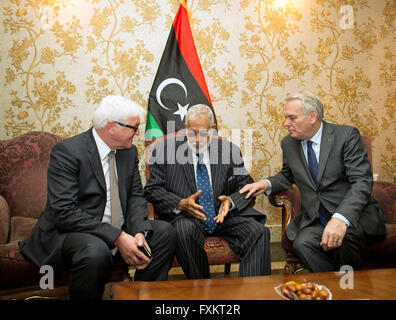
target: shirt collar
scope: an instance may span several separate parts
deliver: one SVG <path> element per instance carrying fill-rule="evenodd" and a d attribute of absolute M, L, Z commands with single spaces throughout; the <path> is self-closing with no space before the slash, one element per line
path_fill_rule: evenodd
<path fill-rule="evenodd" d="M 323 122 L 321 122 L 321 125 L 319 129 L 314 136 L 310 139 L 308 140 L 310 140 L 314 143 L 320 145 L 321 141 L 322 132 L 323 126 Z"/>
<path fill-rule="evenodd" d="M 96 131 L 94 127 L 92 131 L 98 149 L 99 155 L 101 160 L 104 160 L 107 156 L 111 150 L 108 146 L 100 137 Z"/>
<path fill-rule="evenodd" d="M 202 162 L 203 161 L 205 163 L 209 163 L 209 149 L 207 149 L 203 154 Z M 198 162 L 198 158 L 197 154 L 193 153 L 193 156 L 196 162 Z"/>

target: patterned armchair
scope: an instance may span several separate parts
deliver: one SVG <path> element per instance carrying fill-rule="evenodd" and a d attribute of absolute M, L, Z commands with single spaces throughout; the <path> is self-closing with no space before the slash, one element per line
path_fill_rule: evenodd
<path fill-rule="evenodd" d="M 28 238 L 34 226 L 45 207 L 47 196 L 47 170 L 52 147 L 63 138 L 44 132 L 30 132 L 9 140 L 0 140 L 0 299 L 7 299 L 12 298 L 23 299 L 35 296 L 62 296 L 68 294 L 68 274 L 55 275 L 55 289 L 41 290 L 39 286 L 40 278 L 45 274 L 40 274 L 39 269 L 23 257 L 19 250 L 18 241 Z M 126 277 L 125 269 L 120 266 L 114 266 L 112 281 L 119 281 Z"/>
<path fill-rule="evenodd" d="M 240 261 L 239 255 L 235 254 L 230 247 L 227 241 L 223 237 L 217 236 L 206 237 L 204 245 L 204 249 L 208 257 L 209 265 L 225 265 L 225 274 L 229 274 L 230 272 L 231 263 L 239 263 Z M 146 172 L 145 170 L 146 182 L 149 178 L 148 162 L 156 142 L 165 139 L 169 138 L 175 135 L 174 133 L 173 133 L 157 138 L 156 140 L 150 143 L 146 144 L 145 161 L 146 159 Z M 148 204 L 149 212 L 149 219 L 157 219 L 157 214 L 155 209 L 152 204 Z M 175 256 L 172 266 L 178 268 L 179 264 Z M 179 131 L 177 134 L 184 134 L 183 131 Z"/>
<path fill-rule="evenodd" d="M 396 267 L 396 185 L 391 183 L 380 181 L 376 181 L 373 186 L 372 195 L 378 202 L 384 214 L 387 236 L 383 241 L 377 242 L 366 248 L 362 253 L 362 268 L 377 268 Z M 290 189 L 280 193 L 269 196 L 269 201 L 273 206 L 282 208 L 282 231 L 281 240 L 282 246 L 286 253 L 286 263 L 284 267 L 284 272 L 288 274 L 297 273 L 305 269 L 304 263 L 294 255 L 292 242 L 286 237 L 285 230 L 292 218 L 301 213 L 301 200 L 300 193 L 296 185 L 292 185 Z M 372 151 L 371 142 L 368 137 L 362 137 L 363 143 L 368 153 L 369 162 L 372 163 Z"/>

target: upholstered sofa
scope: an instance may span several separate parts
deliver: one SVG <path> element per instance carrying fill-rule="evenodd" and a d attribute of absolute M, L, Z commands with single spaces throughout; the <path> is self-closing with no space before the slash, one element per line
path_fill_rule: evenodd
<path fill-rule="evenodd" d="M 377 200 L 383 212 L 385 220 L 385 225 L 387 233 L 386 238 L 367 247 L 362 253 L 362 268 L 377 268 L 396 267 L 396 185 L 389 182 L 379 181 L 375 181 L 373 187 L 372 194 L 373 198 Z M 304 263 L 293 253 L 293 244 L 287 237 L 285 231 L 288 224 L 295 216 L 301 213 L 301 199 L 300 192 L 295 184 L 289 190 L 269 196 L 269 201 L 273 206 L 282 208 L 282 227 L 281 242 L 286 254 L 286 263 L 284 267 L 284 272 L 288 274 L 293 273 L 297 273 L 306 270 Z M 370 139 L 367 137 L 362 137 L 363 143 L 368 153 L 369 162 L 372 163 L 372 148 Z"/>
<path fill-rule="evenodd" d="M 28 238 L 34 225 L 45 207 L 47 196 L 47 170 L 52 147 L 63 138 L 46 132 L 30 132 L 14 138 L 0 141 L 0 299 L 11 298 L 28 298 L 34 296 L 56 296 L 68 294 L 68 273 L 55 275 L 55 289 L 41 290 L 39 282 L 45 273 L 41 274 L 38 268 L 23 257 L 19 250 L 18 241 Z M 114 266 L 112 281 L 119 281 L 125 278 L 125 269 L 120 266 Z"/>

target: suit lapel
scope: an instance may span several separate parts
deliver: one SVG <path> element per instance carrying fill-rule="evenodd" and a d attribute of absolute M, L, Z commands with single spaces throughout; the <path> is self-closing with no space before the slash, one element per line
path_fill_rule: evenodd
<path fill-rule="evenodd" d="M 92 167 L 94 173 L 98 181 L 100 186 L 102 187 L 105 192 L 106 190 L 106 185 L 101 162 L 98 150 L 93 136 L 92 129 L 92 127 L 88 132 L 87 147 L 89 154 L 89 160 Z"/>
<path fill-rule="evenodd" d="M 195 177 L 194 167 L 193 162 L 192 153 L 191 149 L 187 146 L 187 155 L 188 159 L 186 163 L 181 166 L 183 166 L 183 170 L 185 174 L 188 184 L 192 193 L 196 193 L 197 191 Z M 185 141 L 181 143 L 187 143 L 186 139 Z M 180 146 L 181 145 L 177 146 L 180 147 Z M 177 147 L 176 150 L 178 149 Z"/>
<path fill-rule="evenodd" d="M 318 175 L 317 180 L 319 185 L 320 182 L 324 172 L 329 155 L 333 145 L 334 139 L 334 134 L 332 129 L 330 125 L 327 123 L 323 121 L 323 128 L 321 141 L 320 150 L 319 160 Z"/>
<path fill-rule="evenodd" d="M 220 145 L 218 145 L 222 142 L 217 139 L 213 138 L 209 149 L 210 166 L 211 172 L 212 185 L 212 189 L 214 200 L 214 202 L 217 198 L 217 195 L 219 195 L 221 191 L 220 188 L 222 187 L 221 178 L 220 179 L 222 164 L 220 163 L 222 158 L 222 149 Z"/>

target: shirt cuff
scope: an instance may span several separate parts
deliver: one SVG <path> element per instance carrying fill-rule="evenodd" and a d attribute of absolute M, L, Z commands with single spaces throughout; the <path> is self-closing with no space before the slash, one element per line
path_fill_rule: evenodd
<path fill-rule="evenodd" d="M 350 225 L 350 221 L 342 215 L 338 213 L 334 213 L 332 216 L 332 217 L 337 218 L 341 220 L 346 223 L 347 227 L 351 226 Z"/>
<path fill-rule="evenodd" d="M 267 181 L 269 185 L 266 191 L 265 190 L 265 195 L 269 196 L 271 194 L 272 190 L 272 185 L 270 181 L 271 180 L 265 179 L 263 179 Z"/>
<path fill-rule="evenodd" d="M 232 199 L 230 199 L 232 198 L 228 196 L 228 197 L 230 200 L 232 205 L 229 210 L 230 211 L 235 209 L 236 208 Z"/>

